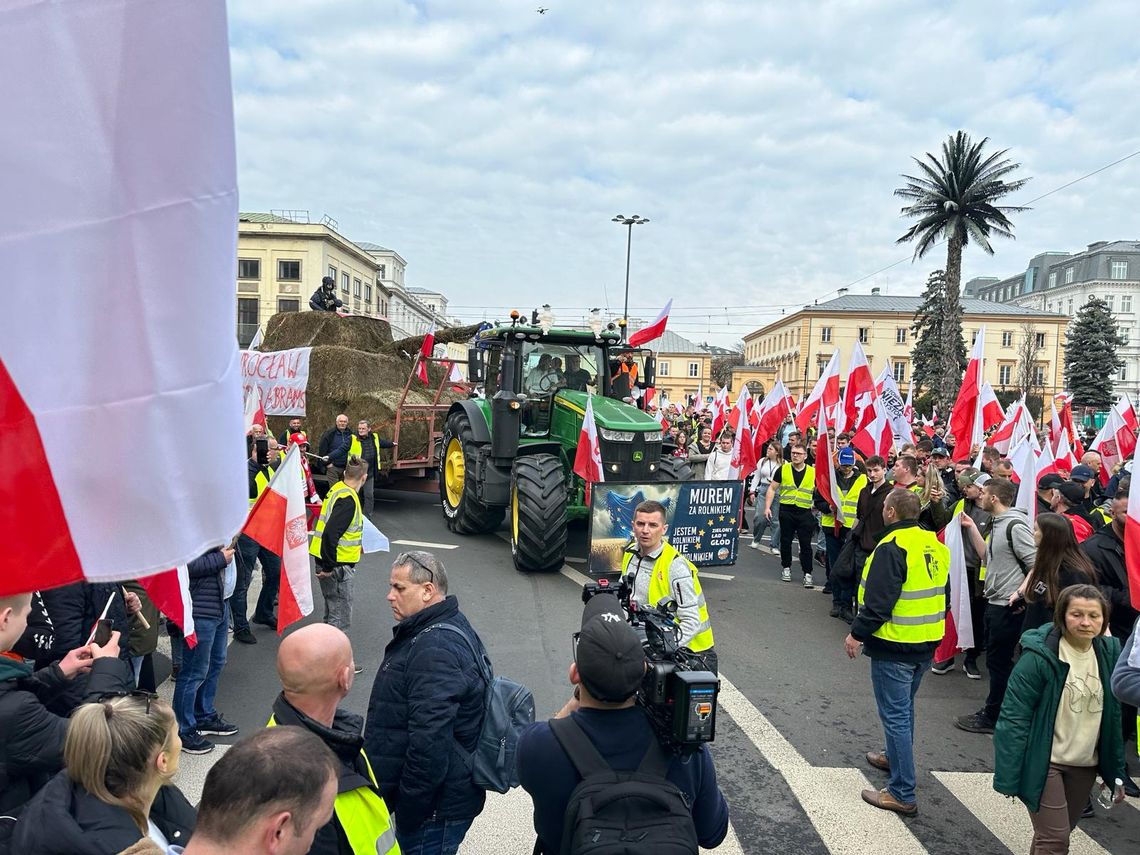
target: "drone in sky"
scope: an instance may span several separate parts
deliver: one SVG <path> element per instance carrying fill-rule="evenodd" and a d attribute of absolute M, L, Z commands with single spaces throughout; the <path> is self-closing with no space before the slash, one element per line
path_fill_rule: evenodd
<path fill-rule="evenodd" d="M 547 7 L 539 7 L 536 11 L 537 11 L 537 13 L 541 15 L 546 13 L 550 9 Z"/>

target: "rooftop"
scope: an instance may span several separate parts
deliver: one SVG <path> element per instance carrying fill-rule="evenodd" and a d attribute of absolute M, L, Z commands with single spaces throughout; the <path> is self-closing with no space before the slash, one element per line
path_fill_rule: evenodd
<path fill-rule="evenodd" d="M 853 295 L 849 294 L 821 303 L 805 306 L 803 311 L 812 312 L 882 312 L 915 315 L 924 299 L 920 296 Z M 989 315 L 1039 317 L 1048 317 L 1057 318 L 1057 314 L 1008 304 L 1002 304 L 975 298 L 963 297 L 961 302 L 964 315 Z"/>
<path fill-rule="evenodd" d="M 300 223 L 296 220 L 270 213 L 254 212 L 239 212 L 239 222 L 260 223 L 285 224 L 295 225 Z M 307 221 L 300 224 L 308 224 Z"/>
<path fill-rule="evenodd" d="M 666 330 L 661 337 L 648 344 L 650 348 L 659 353 L 676 354 L 690 354 L 707 355 L 707 352 L 696 344 L 673 332 Z"/>
<path fill-rule="evenodd" d="M 361 248 L 369 252 L 394 252 L 393 250 L 371 242 L 361 241 L 354 241 L 355 244 Z"/>

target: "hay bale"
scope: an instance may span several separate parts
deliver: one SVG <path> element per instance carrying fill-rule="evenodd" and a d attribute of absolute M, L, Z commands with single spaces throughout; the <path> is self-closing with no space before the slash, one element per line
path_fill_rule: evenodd
<path fill-rule="evenodd" d="M 379 353 L 389 349 L 392 342 L 391 331 L 387 321 L 375 318 L 359 317 L 341 317 L 329 312 L 306 311 L 277 313 L 268 322 L 261 347 L 261 351 L 274 351 L 307 346 L 338 346 L 371 353 Z"/>
<path fill-rule="evenodd" d="M 434 337 L 435 344 L 446 344 L 456 342 L 469 342 L 479 330 L 481 324 L 473 324 L 464 326 L 443 328 L 435 332 Z M 385 347 L 383 351 L 397 354 L 406 353 L 413 356 L 422 346 L 424 335 L 409 337 L 396 341 Z"/>
<path fill-rule="evenodd" d="M 315 453 L 320 434 L 334 426 L 336 416 L 341 413 L 348 415 L 353 431 L 359 419 L 367 419 L 383 438 L 392 438 L 395 427 L 395 414 L 413 362 L 405 357 L 382 353 L 372 353 L 341 346 L 314 346 L 311 354 L 309 380 L 306 392 L 307 414 L 304 420 Z M 406 413 L 402 419 L 399 454 L 404 459 L 424 456 L 430 453 L 427 413 Z M 430 385 L 425 387 L 415 379 L 406 399 L 409 404 L 430 404 L 444 372 L 441 367 L 432 366 L 429 370 Z M 272 417 L 267 421 L 275 435 L 285 428 L 288 418 Z M 449 404 L 462 396 L 445 389 L 440 399 L 440 404 Z M 442 418 L 436 417 L 436 429 L 442 429 Z M 390 459 L 390 452 L 384 452 L 385 459 Z"/>

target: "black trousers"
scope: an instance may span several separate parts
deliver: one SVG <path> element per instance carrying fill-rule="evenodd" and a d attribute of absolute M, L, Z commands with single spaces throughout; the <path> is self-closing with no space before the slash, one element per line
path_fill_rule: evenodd
<path fill-rule="evenodd" d="M 984 618 L 986 637 L 986 654 L 990 685 L 984 708 L 985 714 L 992 720 L 997 720 L 1005 694 L 1009 678 L 1013 668 L 1015 651 L 1020 638 L 1020 632 L 1024 616 L 1021 612 L 1014 614 L 1009 607 L 987 603 Z"/>
<path fill-rule="evenodd" d="M 794 540 L 798 539 L 800 560 L 803 574 L 811 574 L 813 566 L 813 538 L 816 531 L 816 521 L 810 510 L 781 504 L 779 512 L 781 562 L 782 568 L 790 568 L 792 563 L 792 545 Z"/>

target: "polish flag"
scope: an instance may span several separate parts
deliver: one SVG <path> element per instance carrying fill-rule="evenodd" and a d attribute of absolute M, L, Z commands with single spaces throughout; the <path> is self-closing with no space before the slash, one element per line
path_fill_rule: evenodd
<path fill-rule="evenodd" d="M 1126 460 L 1134 453 L 1136 446 L 1136 438 L 1115 406 L 1109 413 L 1104 425 L 1090 445 L 1090 450 L 1098 453 L 1102 459 L 1099 477 L 1102 487 L 1106 487 L 1112 475 L 1113 467 Z"/>
<path fill-rule="evenodd" d="M 1054 415 L 1053 424 L 1059 425 L 1059 429 L 1067 433 L 1071 449 L 1078 459 L 1084 455 L 1084 449 L 1074 425 L 1072 414 L 1072 395 L 1062 394 L 1054 397 L 1053 406 Z M 1062 409 L 1058 415 L 1056 408 L 1056 399 L 1062 400 Z M 1055 444 L 1054 451 L 1057 457 L 1061 457 L 1057 452 L 1057 445 Z M 1059 444 L 1055 434 L 1055 442 Z"/>
<path fill-rule="evenodd" d="M 887 371 L 882 379 L 881 391 L 876 399 L 882 404 L 882 409 L 888 419 L 896 443 L 915 443 L 915 438 L 909 421 L 905 415 L 906 405 L 901 395 L 893 375 Z M 874 412 L 873 409 L 866 411 L 869 421 L 873 418 Z"/>
<path fill-rule="evenodd" d="M 0 257 L 5 303 L 0 322 L 0 530 L 8 534 L 0 582 L 0 596 L 71 584 L 142 578 L 180 566 L 234 535 L 248 509 L 244 472 L 240 362 L 234 327 L 237 192 L 227 18 L 224 0 L 179 4 L 118 0 L 111 12 L 85 3 L 0 3 L 0 79 L 20 83 L 7 86 L 0 132 L 5 198 L 16 202 L 0 210 Z M 66 296 L 45 308 L 43 283 L 63 284 Z"/>
<path fill-rule="evenodd" d="M 417 376 L 423 384 L 428 385 L 429 381 L 427 366 L 430 359 L 433 355 L 434 349 L 434 341 L 435 325 L 433 321 L 429 330 L 424 337 L 417 355 L 415 370 Z"/>
<path fill-rule="evenodd" d="M 1062 431 L 1054 456 L 1058 470 L 1066 473 L 1066 478 L 1073 468 L 1079 464 L 1079 459 L 1074 454 L 1069 444 L 1069 438 L 1066 431 Z"/>
<path fill-rule="evenodd" d="M 1125 557 L 1131 604 L 1134 609 L 1140 611 L 1140 489 L 1134 488 L 1130 489 L 1125 526 Z"/>
<path fill-rule="evenodd" d="M 848 523 L 843 511 L 835 469 L 832 462 L 832 456 L 825 410 L 820 408 L 818 414 L 817 428 L 818 432 L 815 453 L 815 487 L 823 498 L 833 509 L 836 523 L 847 527 Z"/>
<path fill-rule="evenodd" d="M 695 403 L 696 413 L 704 413 L 708 408 L 708 403 L 705 401 L 705 397 L 703 391 L 703 380 L 699 382 L 699 385 Z"/>
<path fill-rule="evenodd" d="M 1009 458 L 1012 464 L 1018 485 L 1018 489 L 1015 506 L 1025 511 L 1031 526 L 1035 520 L 1037 503 L 1037 496 L 1036 492 L 1038 477 L 1038 457 L 1028 436 L 1021 439 L 1011 452 Z"/>
<path fill-rule="evenodd" d="M 659 402 L 657 415 L 663 431 L 668 431 L 671 425 L 668 419 L 668 411 L 670 408 L 670 403 L 666 393 L 662 393 Z"/>
<path fill-rule="evenodd" d="M 854 344 L 848 377 L 843 391 L 842 408 L 836 419 L 836 427 L 838 432 L 847 431 L 856 432 L 872 419 L 871 404 L 875 397 L 875 384 L 861 344 L 856 340 Z"/>
<path fill-rule="evenodd" d="M 758 414 L 758 421 L 755 426 L 754 435 L 754 447 L 758 461 L 763 456 L 761 450 L 764 444 L 776 435 L 785 418 L 793 412 L 794 403 L 793 398 L 786 388 L 781 380 L 777 380 L 772 388 L 753 412 Z"/>
<path fill-rule="evenodd" d="M 985 330 L 984 326 L 979 328 L 959 393 L 950 415 L 950 430 L 956 441 L 952 459 L 956 461 L 968 459 L 972 446 L 976 443 L 981 443 L 983 435 L 980 407 L 981 374 L 982 370 Z"/>
<path fill-rule="evenodd" d="M 605 482 L 599 438 L 592 406 L 592 395 L 588 395 L 585 413 L 581 429 L 573 467 L 573 472 L 581 477 L 586 482 L 586 491 L 585 502 L 589 505 L 591 484 L 597 482 Z"/>
<path fill-rule="evenodd" d="M 890 454 L 894 445 L 893 433 L 890 422 L 883 409 L 880 398 L 873 403 L 874 417 L 872 421 L 852 438 L 851 443 L 865 458 L 875 455 L 881 456 L 885 460 Z"/>
<path fill-rule="evenodd" d="M 1136 412 L 1130 401 L 1127 393 L 1123 393 L 1114 408 L 1120 415 L 1125 424 L 1134 435 L 1139 426 Z"/>
<path fill-rule="evenodd" d="M 737 425 L 729 471 L 729 479 L 747 479 L 756 468 L 756 460 L 751 427 L 747 413 L 748 404 L 751 398 L 747 385 L 742 385 L 734 409 Z"/>
<path fill-rule="evenodd" d="M 189 590 L 188 568 L 185 564 L 177 568 L 137 580 L 159 611 L 178 626 L 190 647 L 196 646 L 197 642 L 192 611 L 192 602 Z"/>
<path fill-rule="evenodd" d="M 913 381 L 908 384 L 908 389 L 904 405 L 903 413 L 907 423 L 913 425 L 915 414 L 912 402 L 912 394 L 914 385 Z"/>
<path fill-rule="evenodd" d="M 308 548 L 309 544 L 303 483 L 304 478 L 300 460 L 301 451 L 299 445 L 292 445 L 267 487 L 250 510 L 242 532 L 281 558 L 281 577 L 279 586 L 277 631 L 280 635 L 286 627 L 313 612 L 313 599 Z"/>
<path fill-rule="evenodd" d="M 243 418 L 246 436 L 250 434 L 255 425 L 260 425 L 268 434 L 268 430 L 261 389 L 259 385 L 253 384 L 246 390 L 243 411 Z"/>
<path fill-rule="evenodd" d="M 803 402 L 799 413 L 796 419 L 796 424 L 799 431 L 804 433 L 821 405 L 830 411 L 840 402 L 839 385 L 839 353 L 837 349 L 832 354 L 830 359 L 807 399 Z"/>
<path fill-rule="evenodd" d="M 920 415 L 919 419 L 922 430 L 928 438 L 934 438 L 936 431 L 934 421 Z"/>
<path fill-rule="evenodd" d="M 726 423 L 728 413 L 727 396 L 727 388 L 722 386 L 714 398 L 712 405 L 713 418 L 712 421 L 712 431 L 714 439 L 719 437 Z"/>
<path fill-rule="evenodd" d="M 628 342 L 629 346 L 636 347 L 657 339 L 665 332 L 669 313 L 671 309 L 672 299 L 670 299 L 658 315 L 654 322 L 630 335 Z"/>
<path fill-rule="evenodd" d="M 987 441 L 1005 455 L 1024 438 L 1030 438 L 1033 446 L 1038 447 L 1035 428 L 1029 411 L 1022 398 L 1011 409 L 1011 413 L 1007 421 Z"/>
<path fill-rule="evenodd" d="M 1037 481 L 1046 474 L 1050 473 L 1059 474 L 1067 480 L 1068 476 L 1066 472 L 1062 472 L 1061 462 L 1055 458 L 1049 443 L 1046 443 L 1037 459 L 1036 480 Z"/>
<path fill-rule="evenodd" d="M 1002 423 L 1005 414 L 989 382 L 984 382 L 979 392 L 982 421 L 982 427 L 984 431 Z"/>

